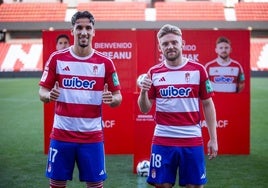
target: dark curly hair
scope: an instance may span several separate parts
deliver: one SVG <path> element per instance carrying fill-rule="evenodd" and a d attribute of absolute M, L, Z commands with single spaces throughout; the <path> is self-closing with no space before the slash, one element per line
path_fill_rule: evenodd
<path fill-rule="evenodd" d="M 77 20 L 81 18 L 88 18 L 93 25 L 95 24 L 95 20 L 94 17 L 90 12 L 86 11 L 79 11 L 75 13 L 72 17 L 71 22 L 72 26 L 74 26 Z"/>

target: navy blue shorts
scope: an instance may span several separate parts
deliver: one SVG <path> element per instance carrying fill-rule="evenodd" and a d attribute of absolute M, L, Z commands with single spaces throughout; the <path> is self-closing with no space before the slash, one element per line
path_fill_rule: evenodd
<path fill-rule="evenodd" d="M 104 142 L 86 144 L 82 143 L 74 143 L 58 141 L 52 139 L 50 142 L 50 146 L 48 154 L 48 158 L 46 172 L 46 176 L 54 180 L 64 181 L 68 180 L 72 180 L 73 172 L 76 163 L 78 168 L 80 181 L 93 182 L 97 182 L 104 181 L 107 177 L 105 166 Z"/>
<path fill-rule="evenodd" d="M 152 150 L 150 162 L 150 171 L 147 180 L 148 183 L 153 185 L 156 184 L 169 183 L 175 186 L 176 177 L 178 173 L 179 177 L 179 186 L 185 186 L 186 184 L 201 185 L 206 184 L 207 181 L 206 176 L 205 159 L 204 148 L 203 146 L 193 147 L 181 147 L 167 146 L 153 145 Z"/>

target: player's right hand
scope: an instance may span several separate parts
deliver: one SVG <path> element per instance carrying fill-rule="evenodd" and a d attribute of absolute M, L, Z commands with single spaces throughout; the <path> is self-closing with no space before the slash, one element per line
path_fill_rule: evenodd
<path fill-rule="evenodd" d="M 52 88 L 52 89 L 49 93 L 49 100 L 52 101 L 56 101 L 58 98 L 60 94 L 60 90 L 58 81 L 56 81 L 55 84 L 54 88 Z"/>
<path fill-rule="evenodd" d="M 152 81 L 147 74 L 142 74 L 138 77 L 137 81 L 137 84 L 139 88 L 143 91 L 147 91 L 151 88 L 152 82 Z"/>

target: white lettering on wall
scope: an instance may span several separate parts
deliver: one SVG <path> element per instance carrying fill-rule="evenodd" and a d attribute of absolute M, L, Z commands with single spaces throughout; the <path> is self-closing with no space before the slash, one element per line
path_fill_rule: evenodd
<path fill-rule="evenodd" d="M 106 43 L 104 42 L 94 43 L 94 48 L 99 50 L 106 56 L 111 59 L 121 59 L 130 60 L 132 57 L 132 51 L 130 51 L 133 47 L 132 43 L 130 42 L 114 42 Z M 116 51 L 112 51 L 112 49 L 116 49 Z"/>
<path fill-rule="evenodd" d="M 104 55 L 111 59 L 131 59 L 132 57 L 132 52 L 120 51 L 122 52 L 104 52 L 106 51 L 102 52 Z"/>
<path fill-rule="evenodd" d="M 228 126 L 229 122 L 228 120 L 218 120 L 217 123 L 217 128 L 226 128 Z M 207 124 L 205 120 L 202 120 L 201 123 L 202 128 L 203 127 L 207 127 Z"/>
<path fill-rule="evenodd" d="M 114 42 L 110 43 L 95 43 L 94 46 L 95 49 L 119 49 L 117 48 L 123 49 L 127 49 L 125 48 L 131 49 L 132 47 L 132 43 L 130 42 L 123 42 L 119 43 L 117 42 Z"/>
<path fill-rule="evenodd" d="M 104 128 L 113 128 L 115 124 L 115 120 L 106 120 L 102 122 L 104 123 L 103 124 Z"/>

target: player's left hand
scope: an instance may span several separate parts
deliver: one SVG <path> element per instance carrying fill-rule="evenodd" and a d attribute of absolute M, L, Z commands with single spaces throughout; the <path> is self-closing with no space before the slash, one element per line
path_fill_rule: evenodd
<path fill-rule="evenodd" d="M 111 104 L 113 100 L 113 96 L 111 91 L 108 90 L 108 85 L 109 84 L 105 83 L 103 92 L 102 97 L 102 99 L 103 103 L 107 104 Z"/>
<path fill-rule="evenodd" d="M 209 140 L 208 144 L 207 145 L 208 159 L 210 160 L 217 157 L 218 150 L 218 146 L 217 141 Z"/>

